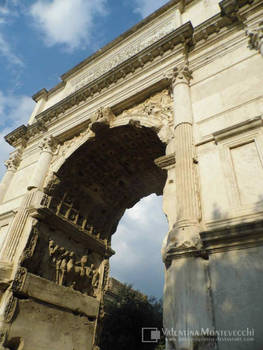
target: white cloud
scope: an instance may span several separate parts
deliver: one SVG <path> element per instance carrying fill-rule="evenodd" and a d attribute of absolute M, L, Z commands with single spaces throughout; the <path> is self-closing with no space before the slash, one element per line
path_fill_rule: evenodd
<path fill-rule="evenodd" d="M 162 6 L 169 1 L 167 0 L 135 0 L 135 4 L 136 8 L 135 7 L 135 12 L 139 13 L 143 18 L 149 15 Z"/>
<path fill-rule="evenodd" d="M 0 31 L 0 55 L 5 57 L 7 59 L 8 63 L 22 67 L 23 67 L 23 62 L 13 51 L 10 45 L 4 37 L 2 33 Z M 1 19 L 0 17 L 0 23 L 2 22 L 3 24 L 4 19 Z"/>
<path fill-rule="evenodd" d="M 87 45 L 91 39 L 90 35 L 94 25 L 94 18 L 98 15 L 104 15 L 107 13 L 106 8 L 106 0 L 54 0 L 50 1 L 44 0 L 37 0 L 31 7 L 30 12 L 33 17 L 35 24 L 44 36 L 44 39 L 47 46 L 52 46 L 56 44 L 63 44 L 71 50 L 78 47 Z"/>
<path fill-rule="evenodd" d="M 1 5 L 0 8 L 0 55 L 6 58 L 8 64 L 16 65 L 22 67 L 24 65 L 22 60 L 15 53 L 10 43 L 5 36 L 2 30 L 2 29 L 4 25 L 9 23 L 10 19 L 10 18 L 14 16 L 16 12 L 14 6 L 13 8 L 14 3 L 9 1 L 7 1 L 5 5 Z"/>
<path fill-rule="evenodd" d="M 149 295 L 161 296 L 163 287 L 164 271 L 163 264 L 161 258 L 161 248 L 163 239 L 167 232 L 168 228 L 167 222 L 164 214 L 162 210 L 162 197 L 151 195 L 143 199 L 132 208 L 126 211 L 122 219 L 119 224 L 117 231 L 113 236 L 112 241 L 112 248 L 116 251 L 116 255 L 112 257 L 110 261 L 111 267 L 111 275 L 122 282 L 131 283 L 134 287 Z"/>
<path fill-rule="evenodd" d="M 6 143 L 4 139 L 4 136 L 22 124 L 26 124 L 33 110 L 34 102 L 30 97 L 26 96 L 4 95 L 0 90 L 0 180 L 3 175 L 5 171 L 4 161 L 8 159 L 9 155 L 13 148 Z"/>

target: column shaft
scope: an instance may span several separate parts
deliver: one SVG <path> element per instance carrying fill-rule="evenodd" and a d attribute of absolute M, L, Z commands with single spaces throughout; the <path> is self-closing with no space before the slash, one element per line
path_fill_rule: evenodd
<path fill-rule="evenodd" d="M 41 189 L 42 187 L 50 165 L 50 163 L 52 159 L 53 149 L 55 145 L 55 141 L 54 141 L 53 137 L 45 137 L 39 146 L 41 150 L 40 157 L 36 166 L 29 184 L 28 189 L 30 190 L 34 188 L 38 188 Z"/>
<path fill-rule="evenodd" d="M 209 285 L 208 262 L 201 257 L 200 253 L 202 246 L 199 233 L 200 229 L 201 209 L 200 211 L 196 165 L 195 150 L 193 140 L 193 117 L 190 86 L 191 73 L 186 65 L 181 69 L 175 69 L 173 83 L 174 107 L 174 134 L 176 163 L 175 168 L 175 198 L 176 222 L 170 230 L 164 243 L 163 256 L 166 265 L 164 295 L 164 327 L 168 333 L 175 329 L 178 335 L 184 331 L 185 336 L 167 337 L 166 350 L 183 350 L 206 349 L 207 341 L 213 350 L 215 345 L 208 340 L 201 344 L 198 335 L 202 338 L 201 333 L 202 328 L 213 330 L 212 308 L 209 291 Z"/>

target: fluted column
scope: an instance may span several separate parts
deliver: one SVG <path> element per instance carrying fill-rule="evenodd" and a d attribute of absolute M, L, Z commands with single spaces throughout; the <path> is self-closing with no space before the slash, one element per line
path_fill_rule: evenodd
<path fill-rule="evenodd" d="M 4 199 L 4 197 L 7 191 L 15 173 L 20 163 L 21 159 L 21 151 L 19 150 L 10 156 L 10 158 L 5 163 L 7 170 L 4 176 L 0 185 L 0 203 L 2 203 Z"/>
<path fill-rule="evenodd" d="M 186 248 L 187 247 L 200 249 L 200 243 L 199 235 L 200 229 L 200 214 L 196 168 L 196 159 L 193 141 L 193 116 L 190 89 L 190 81 L 192 77 L 191 72 L 186 64 L 179 69 L 175 68 L 173 72 L 172 84 L 174 99 L 174 135 L 175 143 L 176 165 L 176 222 L 168 237 L 167 254 L 173 253 L 174 249 Z"/>
<path fill-rule="evenodd" d="M 46 136 L 48 137 L 44 137 L 42 141 L 40 142 L 39 147 L 41 151 L 39 159 L 31 179 L 28 188 L 30 190 L 34 188 L 38 188 L 41 189 L 43 185 L 45 177 L 46 177 L 50 164 L 56 144 L 55 139 L 51 136 Z"/>
<path fill-rule="evenodd" d="M 174 69 L 172 77 L 172 86 L 174 98 L 174 121 L 175 169 L 174 180 L 175 184 L 175 199 L 172 204 L 176 213 L 176 220 L 164 241 L 163 250 L 163 258 L 166 265 L 164 293 L 164 327 L 168 334 L 174 329 L 179 336 L 167 336 L 166 350 L 188 350 L 214 348 L 214 344 L 210 339 L 204 340 L 201 333 L 202 329 L 214 329 L 212 309 L 212 302 L 209 291 L 209 284 L 208 261 L 204 259 L 200 235 L 200 225 L 201 213 L 199 201 L 198 182 L 196 167 L 197 163 L 193 138 L 193 115 L 191 98 L 190 83 L 192 76 L 188 66 L 184 65 L 183 67 Z"/>
<path fill-rule="evenodd" d="M 52 136 L 48 136 L 43 138 L 39 145 L 41 150 L 39 159 L 34 171 L 28 187 L 28 191 L 26 193 L 15 217 L 8 232 L 8 236 L 4 245 L 3 250 L 2 261 L 15 262 L 17 258 L 17 253 L 18 245 L 23 243 L 23 239 L 21 237 L 28 234 L 25 230 L 26 223 L 28 222 L 29 210 L 32 205 L 36 191 L 32 191 L 32 189 L 42 189 L 43 183 L 49 168 L 52 157 L 53 151 L 56 143 Z"/>

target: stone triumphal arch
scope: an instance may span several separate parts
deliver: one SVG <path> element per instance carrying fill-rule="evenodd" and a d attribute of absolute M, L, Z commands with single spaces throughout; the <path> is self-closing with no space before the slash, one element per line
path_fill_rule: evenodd
<path fill-rule="evenodd" d="M 104 313 L 104 297 L 109 275 L 109 259 L 114 253 L 111 247 L 111 238 L 124 212 L 143 197 L 152 193 L 163 194 L 163 207 L 169 223 L 169 230 L 163 244 L 162 253 L 165 267 L 164 310 L 164 328 L 175 332 L 167 333 L 166 350 L 229 349 L 229 342 L 219 338 L 222 330 L 238 331 L 242 339 L 231 343 L 231 349 L 261 350 L 263 343 L 261 328 L 262 303 L 263 157 L 262 109 L 263 101 L 263 25 L 263 4 L 261 0 L 173 0 L 99 51 L 63 75 L 61 83 L 50 90 L 43 89 L 33 96 L 36 105 L 27 126 L 23 125 L 6 136 L 6 141 L 15 148 L 6 164 L 7 170 L 0 186 L 0 282 L 1 290 L 0 317 L 0 348 L 14 350 L 71 350 L 98 349 L 100 331 Z"/>

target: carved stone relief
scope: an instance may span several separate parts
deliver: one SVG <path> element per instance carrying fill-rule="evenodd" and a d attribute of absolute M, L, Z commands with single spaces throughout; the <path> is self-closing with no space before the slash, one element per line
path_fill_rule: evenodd
<path fill-rule="evenodd" d="M 249 48 L 252 49 L 257 50 L 263 57 L 263 21 L 261 21 L 258 25 L 258 27 L 252 30 L 247 30 L 246 33 L 249 38 Z"/>
<path fill-rule="evenodd" d="M 101 234 L 89 221 L 89 218 L 85 216 L 85 214 L 81 212 L 80 208 L 77 202 L 74 202 L 70 196 L 66 191 L 61 198 L 54 196 L 54 197 L 46 195 L 45 194 L 40 204 L 44 207 L 49 209 L 56 215 L 61 217 L 71 224 L 75 225 L 77 228 L 103 243 L 106 243 Z"/>
<path fill-rule="evenodd" d="M 100 275 L 98 269 L 95 268 L 94 264 L 89 263 L 88 255 L 84 255 L 78 260 L 74 251 L 66 250 L 65 248 L 58 245 L 53 240 L 49 240 L 49 255 L 51 264 L 55 270 L 55 279 L 56 283 L 60 285 L 69 287 L 73 289 L 78 290 L 91 296 L 96 296 L 98 291 L 99 281 Z"/>
<path fill-rule="evenodd" d="M 48 174 L 46 178 L 44 188 L 49 187 L 48 192 L 50 192 L 50 187 L 60 182 L 57 172 L 64 162 L 87 141 L 96 139 L 94 131 L 96 132 L 104 126 L 113 127 L 118 126 L 118 124 L 123 125 L 120 121 L 125 120 L 125 125 L 131 125 L 134 120 L 136 126 L 141 126 L 140 121 L 144 118 L 149 121 L 147 126 L 151 128 L 151 122 L 154 129 L 158 132 L 158 136 L 163 143 L 168 143 L 173 136 L 173 132 L 172 128 L 173 122 L 173 101 L 168 89 L 164 89 L 163 91 L 159 92 L 148 98 L 143 102 L 123 111 L 119 116 L 115 116 L 110 108 L 101 108 L 90 117 L 90 122 L 86 129 L 79 134 L 61 144 L 58 145 L 57 150 L 52 159 Z"/>
<path fill-rule="evenodd" d="M 101 76 L 105 73 L 109 71 L 121 63 L 133 56 L 171 32 L 176 28 L 178 24 L 174 20 L 173 15 L 170 20 L 166 20 L 155 28 L 151 28 L 147 35 L 140 36 L 136 39 L 122 46 L 119 50 L 114 52 L 105 59 L 100 61 L 84 73 L 71 80 L 70 84 L 75 87 L 75 91 L 79 89 L 83 86 Z"/>
<path fill-rule="evenodd" d="M 148 98 L 142 103 L 138 104 L 131 108 L 122 112 L 118 117 L 119 118 L 127 116 L 141 116 L 158 118 L 162 119 L 166 119 L 169 121 L 173 121 L 173 102 L 168 89 L 164 89 L 164 90 Z"/>
<path fill-rule="evenodd" d="M 19 150 L 18 151 L 11 155 L 9 159 L 5 162 L 5 165 L 8 171 L 16 171 L 21 161 L 21 158 L 22 152 L 23 151 Z"/>
<path fill-rule="evenodd" d="M 68 233 L 49 228 L 48 226 L 39 224 L 39 227 L 34 229 L 22 256 L 27 258 L 21 258 L 21 263 L 22 267 L 19 268 L 12 284 L 12 291 L 19 292 L 22 288 L 27 271 L 48 279 L 62 286 L 69 287 L 91 296 L 96 297 L 99 289 L 100 273 L 100 267 L 104 257 L 92 250 L 87 242 L 79 237 L 68 236 Z M 38 232 L 36 241 L 36 231 Z M 30 251 L 30 254 L 26 253 Z"/>
<path fill-rule="evenodd" d="M 45 192 L 54 199 L 50 202 L 49 208 L 83 230 L 89 231 L 99 239 L 107 239 L 114 230 L 125 209 L 131 207 L 142 197 L 157 191 L 158 195 L 162 193 L 166 173 L 155 165 L 154 160 L 165 153 L 165 147 L 154 131 L 149 128 L 129 124 L 123 126 L 103 129 L 102 135 L 89 140 L 68 158 L 46 187 Z M 119 115 L 118 119 L 123 118 Z"/>
<path fill-rule="evenodd" d="M 57 144 L 57 143 L 53 136 L 47 136 L 43 138 L 39 144 L 39 148 L 40 148 L 42 152 L 47 152 L 52 153 L 54 151 Z"/>

